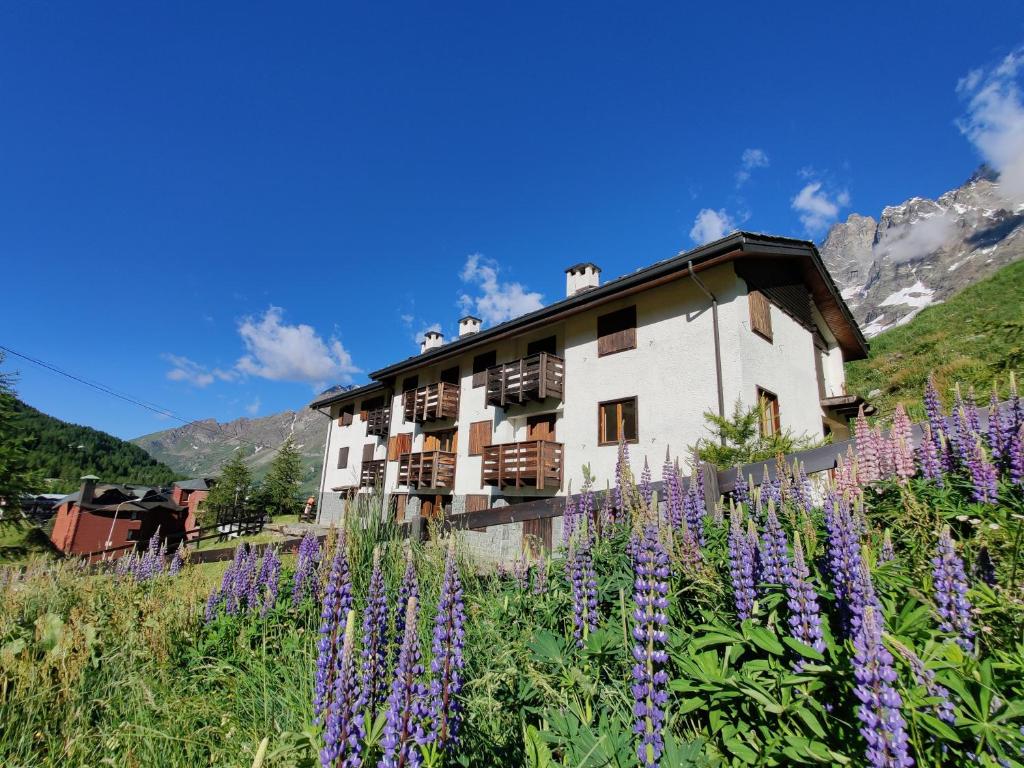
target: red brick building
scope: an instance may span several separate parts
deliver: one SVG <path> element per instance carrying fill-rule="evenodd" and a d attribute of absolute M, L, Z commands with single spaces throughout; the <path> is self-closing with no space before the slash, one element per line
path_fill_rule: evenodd
<path fill-rule="evenodd" d="M 115 547 L 127 547 L 116 555 L 131 551 L 130 543 L 142 547 L 159 530 L 162 537 L 171 536 L 173 541 L 181 540 L 179 535 L 195 527 L 195 516 L 198 505 L 207 494 L 209 485 L 206 480 L 180 481 L 171 490 L 123 484 L 102 484 L 95 476 L 85 476 L 80 490 L 59 500 L 50 539 L 56 548 L 67 555 L 86 555 Z"/>

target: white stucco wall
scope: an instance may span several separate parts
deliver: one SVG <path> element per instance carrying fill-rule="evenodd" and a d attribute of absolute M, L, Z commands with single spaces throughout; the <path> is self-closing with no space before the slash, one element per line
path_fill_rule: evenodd
<path fill-rule="evenodd" d="M 375 443 L 374 459 L 382 459 L 386 457 L 386 439 L 366 434 L 367 423 L 361 420 L 359 415 L 362 399 L 335 402 L 330 409 L 332 424 L 326 454 L 324 491 L 328 492 L 337 487 L 358 486 L 362 464 L 364 444 Z M 338 421 L 342 407 L 350 403 L 354 404 L 355 410 L 352 424 L 345 426 L 339 426 Z M 339 450 L 343 447 L 349 447 L 349 452 L 347 466 L 341 470 L 337 468 Z"/>

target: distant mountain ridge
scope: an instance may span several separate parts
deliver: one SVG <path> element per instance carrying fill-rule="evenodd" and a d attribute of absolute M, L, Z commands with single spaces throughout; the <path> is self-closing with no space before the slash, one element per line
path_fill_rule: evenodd
<path fill-rule="evenodd" d="M 286 411 L 260 418 L 240 418 L 223 424 L 211 418 L 135 438 L 131 442 L 177 471 L 190 476 L 216 477 L 225 462 L 237 452 L 241 454 L 256 478 L 262 478 L 266 473 L 277 449 L 289 435 L 293 437 L 302 457 L 304 490 L 311 491 L 317 487 L 322 464 L 328 419 L 321 414 L 306 408 L 295 411 Z"/>
<path fill-rule="evenodd" d="M 946 300 L 964 288 L 986 278 L 1004 266 L 1024 257 L 1024 204 L 1012 202 L 1003 193 L 996 174 L 983 165 L 967 182 L 933 200 L 917 197 L 884 209 L 878 219 L 854 213 L 845 221 L 832 226 L 821 249 L 823 259 L 865 334 L 870 337 L 892 327 L 907 323 L 923 308 Z"/>

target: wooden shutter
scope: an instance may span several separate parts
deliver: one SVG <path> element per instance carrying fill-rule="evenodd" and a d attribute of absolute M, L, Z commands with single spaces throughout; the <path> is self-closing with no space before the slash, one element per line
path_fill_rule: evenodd
<path fill-rule="evenodd" d="M 631 306 L 597 317 L 598 353 L 601 356 L 636 348 L 636 306 Z"/>
<path fill-rule="evenodd" d="M 496 351 L 492 350 L 475 356 L 473 362 L 472 388 L 477 388 L 485 386 L 487 382 L 487 369 L 496 365 Z"/>
<path fill-rule="evenodd" d="M 465 498 L 467 513 L 480 512 L 485 510 L 491 508 L 491 500 L 489 495 L 485 494 L 467 494 Z M 488 527 L 473 527 L 469 530 L 476 532 L 485 532 Z"/>
<path fill-rule="evenodd" d="M 546 414 L 528 417 L 527 422 L 527 426 L 528 440 L 538 440 L 555 441 L 555 422 L 556 418 L 554 414 Z"/>
<path fill-rule="evenodd" d="M 489 420 L 474 422 L 470 423 L 469 446 L 468 456 L 477 456 L 482 455 L 484 447 L 491 445 L 492 429 L 492 422 Z"/>
<path fill-rule="evenodd" d="M 397 461 L 401 453 L 407 453 L 411 451 L 412 433 L 401 433 L 390 438 L 388 446 L 388 461 Z"/>
<path fill-rule="evenodd" d="M 366 409 L 360 411 L 359 415 L 360 421 L 365 422 L 368 420 L 368 410 L 364 410 Z"/>
<path fill-rule="evenodd" d="M 364 445 L 362 456 L 363 463 L 374 460 L 374 454 L 376 446 L 376 443 L 368 443 Z"/>
<path fill-rule="evenodd" d="M 349 447 L 344 447 L 340 448 L 339 447 L 337 466 L 338 469 L 343 469 L 347 468 L 348 464 L 349 452 Z"/>
<path fill-rule="evenodd" d="M 748 294 L 749 309 L 751 326 L 752 331 L 760 335 L 769 341 L 773 339 L 769 299 L 760 291 L 752 289 Z"/>
<path fill-rule="evenodd" d="M 437 434 L 431 433 L 424 436 L 423 452 L 430 452 L 440 450 L 441 446 L 441 440 Z"/>
<path fill-rule="evenodd" d="M 400 524 L 400 523 L 404 522 L 405 516 L 406 506 L 408 498 L 408 494 L 393 494 L 392 498 L 394 498 L 396 514 L 396 522 Z"/>
<path fill-rule="evenodd" d="M 522 536 L 523 551 L 529 550 L 535 558 L 543 551 L 550 551 L 552 543 L 552 526 L 550 518 L 523 521 Z"/>

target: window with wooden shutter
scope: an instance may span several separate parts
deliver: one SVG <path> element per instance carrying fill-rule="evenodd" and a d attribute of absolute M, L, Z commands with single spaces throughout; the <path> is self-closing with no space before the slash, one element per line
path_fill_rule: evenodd
<path fill-rule="evenodd" d="M 453 384 L 460 384 L 460 370 L 459 366 L 453 366 L 453 367 L 443 370 L 440 375 L 440 381 L 444 383 Z"/>
<path fill-rule="evenodd" d="M 629 442 L 637 442 L 638 437 L 637 400 L 635 397 L 621 400 L 599 403 L 599 445 L 613 445 L 622 441 Z"/>
<path fill-rule="evenodd" d="M 771 316 L 771 305 L 765 294 L 757 290 L 751 290 L 748 294 L 749 309 L 751 326 L 752 331 L 769 341 L 773 340 Z"/>
<path fill-rule="evenodd" d="M 374 456 L 376 445 L 376 443 L 368 443 L 364 445 L 362 456 L 363 463 L 374 460 Z"/>
<path fill-rule="evenodd" d="M 395 504 L 395 521 L 400 524 L 404 522 L 407 502 L 408 498 L 408 494 L 393 494 L 392 498 Z"/>
<path fill-rule="evenodd" d="M 527 349 L 527 356 L 533 355 L 542 352 L 546 352 L 550 354 L 557 354 L 557 336 L 549 336 L 529 342 Z"/>
<path fill-rule="evenodd" d="M 758 387 L 757 393 L 760 410 L 760 432 L 762 437 L 767 437 L 781 433 L 780 413 L 778 396 L 768 390 Z"/>
<path fill-rule="evenodd" d="M 598 355 L 603 356 L 636 348 L 636 306 L 630 306 L 598 317 L 597 322 L 598 348 Z"/>
<path fill-rule="evenodd" d="M 348 467 L 349 447 L 339 448 L 337 464 L 337 469 L 344 469 Z"/>
<path fill-rule="evenodd" d="M 398 461 L 400 454 L 411 452 L 412 437 L 412 433 L 401 433 L 390 438 L 388 446 L 388 461 Z"/>
<path fill-rule="evenodd" d="M 477 456 L 482 455 L 484 447 L 491 445 L 492 431 L 492 422 L 489 420 L 474 422 L 470 423 L 469 446 L 468 456 Z"/>
<path fill-rule="evenodd" d="M 487 381 L 487 369 L 497 365 L 497 357 L 495 349 L 490 351 L 479 354 L 474 357 L 472 371 L 473 371 L 472 384 L 473 388 L 477 388 L 485 386 Z"/>
<path fill-rule="evenodd" d="M 465 499 L 466 513 L 476 512 L 480 512 L 491 507 L 490 495 L 486 494 L 466 494 Z"/>
<path fill-rule="evenodd" d="M 354 404 L 349 404 L 341 407 L 339 416 L 338 425 L 343 427 L 351 425 L 354 419 Z"/>

